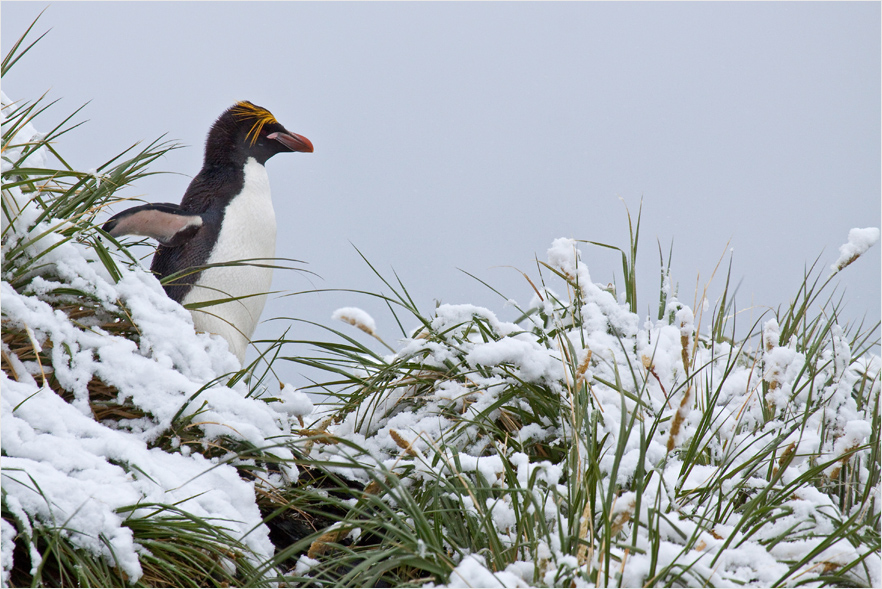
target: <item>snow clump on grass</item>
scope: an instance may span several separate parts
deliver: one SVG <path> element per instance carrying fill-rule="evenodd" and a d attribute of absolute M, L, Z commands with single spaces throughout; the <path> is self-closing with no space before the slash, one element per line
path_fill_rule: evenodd
<path fill-rule="evenodd" d="M 372 335 L 376 335 L 376 324 L 373 318 L 366 312 L 359 308 L 351 307 L 346 307 L 335 310 L 331 317 L 332 320 L 339 320 L 354 326 L 368 334 Z"/>
<path fill-rule="evenodd" d="M 831 265 L 831 269 L 836 273 L 852 263 L 876 243 L 877 243 L 880 237 L 880 232 L 879 228 L 871 227 L 869 228 L 854 228 L 849 231 L 847 242 L 839 247 L 839 258 Z"/>

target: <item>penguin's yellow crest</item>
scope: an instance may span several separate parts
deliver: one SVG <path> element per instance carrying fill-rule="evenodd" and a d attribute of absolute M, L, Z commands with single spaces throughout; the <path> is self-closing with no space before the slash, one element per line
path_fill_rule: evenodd
<path fill-rule="evenodd" d="M 251 137 L 250 142 L 252 146 L 256 141 L 264 125 L 269 124 L 277 124 L 278 122 L 270 112 L 247 101 L 240 101 L 232 108 L 232 114 L 238 119 L 253 119 L 254 123 L 245 138 Z"/>

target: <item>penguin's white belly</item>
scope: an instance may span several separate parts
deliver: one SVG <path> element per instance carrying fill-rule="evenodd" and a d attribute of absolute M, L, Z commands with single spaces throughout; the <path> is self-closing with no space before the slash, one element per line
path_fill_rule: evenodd
<path fill-rule="evenodd" d="M 272 269 L 245 265 L 210 268 L 202 272 L 198 280 L 182 302 L 185 305 L 235 297 L 248 297 L 191 310 L 196 330 L 220 335 L 226 339 L 232 352 L 244 363 L 247 346 L 258 322 L 266 300 L 266 293 L 271 289 Z M 243 191 L 226 207 L 220 233 L 207 262 L 211 264 L 258 258 L 273 258 L 275 254 L 276 224 L 268 177 L 264 166 L 250 157 L 244 168 L 245 176 Z M 253 264 L 272 264 L 271 259 L 249 262 Z"/>

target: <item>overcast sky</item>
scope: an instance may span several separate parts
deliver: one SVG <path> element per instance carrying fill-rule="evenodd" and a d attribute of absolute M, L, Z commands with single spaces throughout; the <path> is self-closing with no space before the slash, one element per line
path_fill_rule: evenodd
<path fill-rule="evenodd" d="M 165 135 L 186 145 L 158 162 L 155 168 L 180 174 L 153 177 L 126 193 L 156 202 L 178 201 L 201 165 L 204 137 L 217 115 L 242 98 L 268 108 L 288 129 L 310 138 L 316 153 L 277 156 L 267 164 L 279 226 L 278 256 L 302 259 L 320 278 L 276 271 L 274 290 L 299 291 L 316 288 L 384 290 L 353 246 L 391 279 L 393 268 L 426 314 L 435 302 L 478 304 L 513 319 L 503 300 L 460 270 L 468 271 L 525 305 L 533 292 L 516 268 L 536 277 L 536 264 L 557 236 L 628 246 L 628 226 L 623 199 L 634 217 L 644 199 L 638 263 L 640 314 L 656 314 L 660 242 L 666 255 L 673 240 L 673 274 L 683 301 L 692 304 L 697 284 L 703 289 L 720 257 L 732 249 L 738 308 L 758 307 L 738 318 L 746 326 L 765 308 L 787 303 L 797 293 L 805 267 L 820 255 L 825 277 L 851 227 L 880 226 L 880 3 L 303 3 L 63 2 L 50 5 L 35 29 L 52 31 L 3 79 L 3 90 L 11 99 L 62 98 L 36 125 L 45 131 L 88 100 L 81 117 L 90 121 L 64 138 L 58 148 L 75 167 L 93 169 L 131 144 Z M 400 333 L 382 303 L 355 294 L 309 294 L 269 301 L 263 317 L 290 316 L 355 331 L 329 319 L 334 308 L 359 305 L 376 317 L 381 336 L 394 341 Z M 840 276 L 846 292 L 846 319 L 880 320 L 880 249 L 878 245 Z M 3 1 L 1 42 L 4 55 L 45 4 Z M 621 262 L 615 251 L 584 245 L 583 254 L 594 282 L 621 282 Z M 279 320 L 259 327 L 256 337 L 274 337 L 293 324 Z M 320 334 L 295 322 L 290 335 L 315 338 Z M 725 278 L 719 274 L 709 289 L 713 304 Z M 305 383 L 293 367 L 282 375 L 295 384 Z"/>

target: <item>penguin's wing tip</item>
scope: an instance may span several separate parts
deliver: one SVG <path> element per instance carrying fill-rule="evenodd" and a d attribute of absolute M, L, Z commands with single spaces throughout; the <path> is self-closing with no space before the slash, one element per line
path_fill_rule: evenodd
<path fill-rule="evenodd" d="M 149 204 L 131 208 L 114 216 L 103 225 L 102 229 L 112 236 L 117 237 L 125 235 L 136 235 L 148 237 L 155 239 L 163 246 L 174 247 L 181 245 L 193 237 L 204 223 L 201 215 L 188 213 L 176 205 L 165 203 Z"/>

